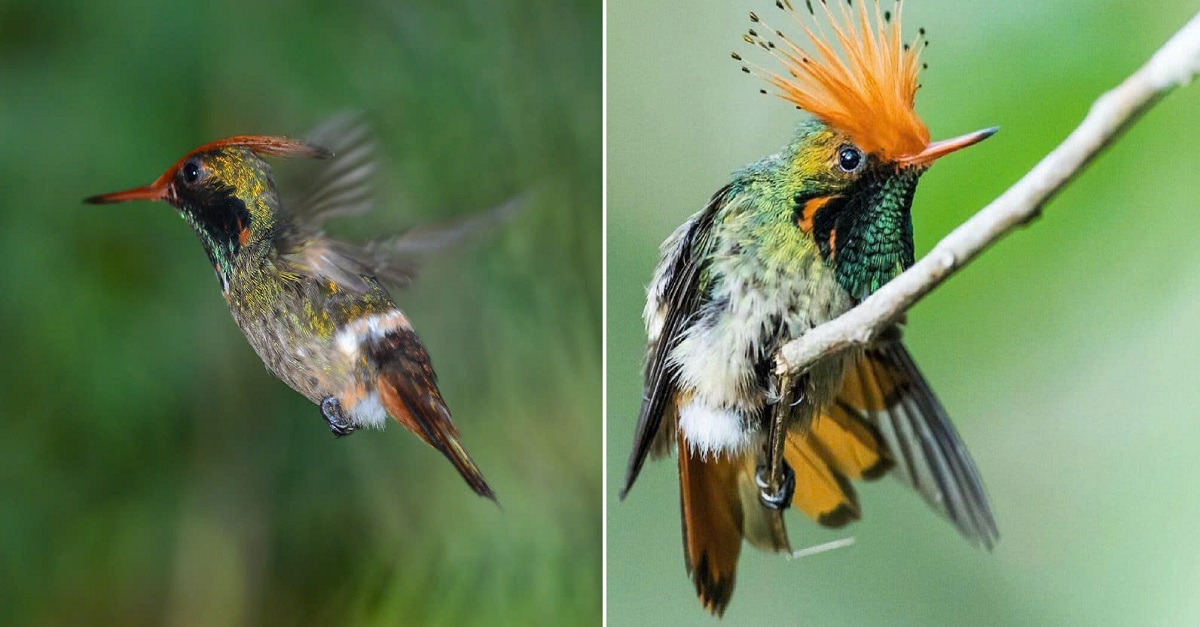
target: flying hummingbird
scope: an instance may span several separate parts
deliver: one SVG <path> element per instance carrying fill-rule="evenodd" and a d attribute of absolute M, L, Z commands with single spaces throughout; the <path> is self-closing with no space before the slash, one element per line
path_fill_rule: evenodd
<path fill-rule="evenodd" d="M 914 110 L 924 33 L 906 44 L 901 32 L 901 1 L 885 12 L 877 0 L 807 2 L 807 15 L 783 0 L 776 6 L 798 24 L 804 36 L 792 40 L 753 13 L 745 41 L 779 62 L 783 71 L 773 72 L 733 54 L 744 72 L 760 76 L 777 95 L 809 114 L 781 152 L 744 167 L 663 243 L 643 314 L 648 337 L 643 400 L 621 498 L 627 495 L 648 456 L 661 457 L 677 449 L 686 569 L 706 610 L 721 616 L 731 597 L 743 538 L 766 552 L 792 552 L 781 513 L 791 505 L 823 526 L 839 527 L 861 516 L 851 480 L 874 479 L 892 470 L 973 543 L 991 549 L 999 535 L 975 464 L 900 339 L 898 326 L 870 348 L 825 358 L 789 385 L 774 375 L 774 358 L 780 346 L 853 307 L 915 262 L 910 208 L 918 181 L 935 160 L 993 135 L 995 128 L 936 143 Z M 768 491 L 772 417 L 782 416 L 778 447 L 784 478 L 778 491 Z"/>
<path fill-rule="evenodd" d="M 406 284 L 413 276 L 421 253 L 456 241 L 472 230 L 505 217 L 514 204 L 439 224 L 415 228 L 400 235 L 357 244 L 326 237 L 322 227 L 328 218 L 363 213 L 373 205 L 369 179 L 374 167 L 373 147 L 363 125 L 348 117 L 334 119 L 316 131 L 310 141 L 268 136 L 236 136 L 212 142 L 191 150 L 148 186 L 87 198 L 87 203 L 104 204 L 135 200 L 162 200 L 173 206 L 196 233 L 214 269 L 235 322 L 271 373 L 317 405 L 334 436 L 342 437 L 362 427 L 384 428 L 388 415 L 446 456 L 477 494 L 495 500 L 493 491 L 458 439 L 459 433 L 439 390 L 430 358 L 410 323 L 383 286 Z M 284 200 L 264 156 L 322 158 L 328 163 L 310 179 L 306 194 Z"/>

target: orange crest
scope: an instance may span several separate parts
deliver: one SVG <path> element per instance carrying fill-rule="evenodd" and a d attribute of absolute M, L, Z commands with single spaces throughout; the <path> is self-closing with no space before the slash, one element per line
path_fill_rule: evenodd
<path fill-rule="evenodd" d="M 823 0 L 806 0 L 807 9 L 815 17 L 814 4 L 820 5 L 833 32 L 833 38 L 824 37 L 809 26 L 788 0 L 777 0 L 777 6 L 793 16 L 811 44 L 812 52 L 793 41 L 780 31 L 772 29 L 755 14 L 750 13 L 751 21 L 762 26 L 763 34 L 752 28 L 744 38 L 748 42 L 765 50 L 784 67 L 782 75 L 747 63 L 743 70 L 760 76 L 778 91 L 780 96 L 850 137 L 859 148 L 886 161 L 899 161 L 919 155 L 929 145 L 930 133 L 913 108 L 918 86 L 919 55 L 923 36 L 908 46 L 902 39 L 900 12 L 904 1 L 896 1 L 894 13 L 881 11 L 878 0 L 858 0 L 856 9 L 842 4 L 837 12 Z"/>

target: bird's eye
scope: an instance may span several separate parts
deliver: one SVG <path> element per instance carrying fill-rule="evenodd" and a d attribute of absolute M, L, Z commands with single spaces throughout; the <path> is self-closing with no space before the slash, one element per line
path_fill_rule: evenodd
<path fill-rule="evenodd" d="M 838 164 L 841 169 L 848 173 L 852 173 L 858 170 L 863 164 L 865 160 L 861 151 L 854 147 L 850 146 L 844 146 L 839 149 L 838 158 Z"/>
<path fill-rule="evenodd" d="M 181 173 L 184 182 L 189 185 L 195 184 L 200 178 L 201 171 L 199 163 L 193 159 L 188 161 L 182 166 Z"/>

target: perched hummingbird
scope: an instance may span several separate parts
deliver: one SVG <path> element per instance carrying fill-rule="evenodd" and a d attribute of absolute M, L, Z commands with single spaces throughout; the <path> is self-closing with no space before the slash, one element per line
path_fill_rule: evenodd
<path fill-rule="evenodd" d="M 384 428 L 388 415 L 443 454 L 477 494 L 496 500 L 493 491 L 459 441 L 459 432 L 438 389 L 430 358 L 411 325 L 384 288 L 384 283 L 402 285 L 412 278 L 419 253 L 453 242 L 473 229 L 503 217 L 513 204 L 438 225 L 419 227 L 401 235 L 363 243 L 340 242 L 325 235 L 321 227 L 328 218 L 362 213 L 372 206 L 368 178 L 374 168 L 372 145 L 362 125 L 348 118 L 335 119 L 313 133 L 338 154 L 316 143 L 271 136 L 235 136 L 194 148 L 148 186 L 87 198 L 87 203 L 104 204 L 135 200 L 162 200 L 173 206 L 195 231 L 212 264 L 234 319 L 270 372 L 318 406 L 333 435 L 342 437 L 361 427 Z M 329 158 L 310 181 L 308 193 L 286 203 L 263 156 Z"/>
<path fill-rule="evenodd" d="M 776 6 L 798 23 L 804 38 L 792 40 L 751 12 L 752 29 L 743 38 L 782 64 L 778 74 L 733 55 L 747 73 L 758 75 L 785 100 L 810 114 L 781 152 L 744 167 L 663 243 L 643 314 L 648 337 L 644 395 L 622 497 L 631 489 L 648 454 L 658 457 L 677 449 L 686 568 L 706 609 L 720 616 L 731 598 L 742 538 L 764 551 L 792 552 L 781 513 L 790 505 L 824 526 L 839 527 L 861 516 L 851 480 L 874 479 L 892 470 L 973 543 L 991 549 L 999 535 L 975 464 L 901 341 L 898 327 L 872 347 L 823 359 L 784 390 L 774 372 L 774 358 L 780 346 L 853 307 L 915 262 L 910 208 L 918 180 L 936 159 L 990 137 L 995 128 L 935 143 L 914 109 L 924 34 L 907 44 L 900 33 L 901 1 L 886 13 L 876 0 L 840 3 L 807 2 L 807 16 L 782 0 Z M 769 423 L 779 411 L 786 429 L 780 439 L 785 480 L 777 493 L 766 491 Z"/>

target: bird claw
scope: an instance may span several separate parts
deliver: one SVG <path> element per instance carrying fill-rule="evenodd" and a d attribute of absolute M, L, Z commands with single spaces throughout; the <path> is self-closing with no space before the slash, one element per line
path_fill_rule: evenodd
<path fill-rule="evenodd" d="M 765 395 L 766 404 L 770 405 L 774 405 L 778 403 L 782 400 L 782 395 L 779 386 L 779 381 L 777 376 L 772 374 L 768 377 L 767 388 Z"/>
<path fill-rule="evenodd" d="M 784 510 L 790 507 L 795 489 L 795 473 L 786 461 L 782 463 L 783 481 L 778 492 L 770 493 L 770 483 L 766 477 L 767 471 L 766 463 L 759 465 L 756 470 L 755 481 L 760 490 L 760 500 L 764 506 L 776 510 Z"/>
<path fill-rule="evenodd" d="M 331 396 L 324 399 L 320 406 L 323 416 L 328 424 L 333 435 L 338 438 L 344 437 L 354 432 L 356 428 L 345 416 L 342 411 L 339 400 Z"/>

